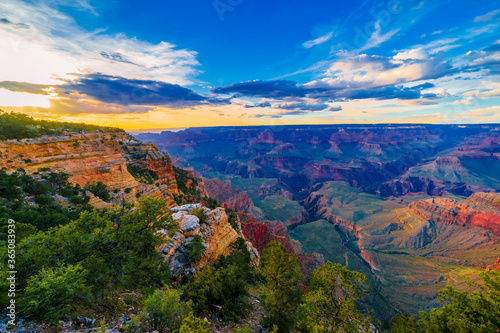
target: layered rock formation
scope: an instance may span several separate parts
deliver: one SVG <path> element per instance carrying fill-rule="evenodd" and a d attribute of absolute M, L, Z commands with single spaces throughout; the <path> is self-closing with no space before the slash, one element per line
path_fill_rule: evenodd
<path fill-rule="evenodd" d="M 70 175 L 68 181 L 83 187 L 90 182 L 103 182 L 109 189 L 113 203 L 120 203 L 122 199 L 133 200 L 142 195 L 164 198 L 170 206 L 176 205 L 172 195 L 177 193 L 177 187 L 170 156 L 166 153 L 162 153 L 154 144 L 144 144 L 123 133 L 106 133 L 100 132 L 91 134 L 69 133 L 63 136 L 44 137 L 33 139 L 9 140 L 0 142 L 0 168 L 6 168 L 7 173 L 22 167 L 28 174 L 36 173 L 40 170 L 49 170 L 53 172 L 64 172 Z M 158 177 L 156 181 L 158 185 L 145 183 L 139 179 L 134 178 L 127 168 L 131 165 L 150 170 Z M 90 195 L 91 199 L 89 203 L 98 208 L 108 207 L 112 205 Z"/>
<path fill-rule="evenodd" d="M 228 255 L 232 250 L 230 246 L 239 237 L 243 237 L 241 234 L 241 226 L 238 231 L 234 229 L 228 221 L 228 217 L 224 209 L 220 207 L 211 210 L 198 204 L 189 204 L 171 208 L 173 220 L 179 224 L 181 230 L 171 237 L 166 230 L 162 232 L 165 239 L 165 244 L 159 247 L 159 251 L 164 254 L 166 259 L 169 264 L 172 279 L 176 281 L 186 281 L 195 274 L 198 269 L 212 264 L 222 255 Z M 189 261 L 189 248 L 196 235 L 200 235 L 203 240 L 203 246 L 204 250 L 199 261 L 195 263 Z M 259 258 L 259 252 L 247 241 L 247 248 L 250 252 L 252 261 L 257 265 Z M 194 213 L 195 209 L 200 210 L 203 215 L 203 222 Z"/>
<path fill-rule="evenodd" d="M 494 193 L 477 193 L 472 195 L 469 199 L 459 202 L 444 198 L 437 198 L 413 202 L 408 206 L 412 211 L 428 220 L 455 225 L 462 227 L 476 226 L 493 232 L 500 236 L 500 194 Z"/>
<path fill-rule="evenodd" d="M 127 170 L 126 160 L 122 153 L 121 148 L 116 138 L 112 134 L 104 133 L 80 134 L 75 133 L 71 135 L 52 137 L 46 137 L 31 139 L 0 141 L 0 150 L 1 154 L 0 167 L 4 167 L 9 171 L 24 168 L 28 174 L 36 172 L 41 168 L 49 168 L 53 171 L 59 171 L 69 173 L 70 177 L 69 181 L 83 186 L 87 183 L 93 181 L 102 181 L 111 189 L 123 189 L 129 187 L 136 187 L 138 183 Z M 125 139 L 125 134 L 118 134 L 121 139 Z"/>

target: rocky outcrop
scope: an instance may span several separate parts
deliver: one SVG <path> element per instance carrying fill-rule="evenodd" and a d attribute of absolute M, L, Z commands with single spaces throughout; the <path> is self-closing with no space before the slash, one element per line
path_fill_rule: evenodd
<path fill-rule="evenodd" d="M 470 199 L 458 202 L 444 198 L 440 198 L 417 201 L 410 204 L 409 207 L 412 211 L 428 220 L 455 225 L 462 227 L 476 226 L 488 230 L 490 230 L 500 236 L 500 208 L 497 203 L 500 199 L 500 194 L 492 193 L 478 193 L 473 195 Z"/>
<path fill-rule="evenodd" d="M 201 268 L 212 264 L 222 255 L 228 255 L 232 250 L 230 245 L 241 235 L 231 226 L 224 208 L 220 207 L 211 210 L 198 204 L 189 204 L 171 208 L 173 220 L 179 224 L 180 230 L 171 237 L 166 230 L 161 232 L 166 242 L 159 247 L 159 251 L 164 255 L 168 263 L 171 274 L 171 278 L 175 281 L 187 281 Z M 194 263 L 189 261 L 189 248 L 196 235 L 200 235 L 203 240 L 203 252 L 199 261 Z M 259 252 L 247 241 L 247 248 L 251 254 L 251 258 L 254 264 L 258 263 L 259 257 Z M 203 216 L 202 221 L 196 216 L 194 210 L 198 210 Z"/>

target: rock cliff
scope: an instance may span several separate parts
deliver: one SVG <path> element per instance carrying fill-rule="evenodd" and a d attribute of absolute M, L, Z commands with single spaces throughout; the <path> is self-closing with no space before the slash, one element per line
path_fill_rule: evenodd
<path fill-rule="evenodd" d="M 55 172 L 64 172 L 70 175 L 68 181 L 83 187 L 88 183 L 102 181 L 110 191 L 112 204 L 120 203 L 122 199 L 133 200 L 142 195 L 158 197 L 167 200 L 169 206 L 175 206 L 173 195 L 178 192 L 170 156 L 162 152 L 153 144 L 142 143 L 124 133 L 100 133 L 70 133 L 63 136 L 43 137 L 34 139 L 8 140 L 0 142 L 0 168 L 6 168 L 7 172 L 22 168 L 29 174 L 34 174 L 42 170 L 49 170 Z M 138 175 L 132 175 L 130 171 L 131 166 L 135 171 L 149 170 L 155 180 L 148 183 Z M 102 202 L 99 198 L 91 196 L 90 204 L 98 208 L 109 207 L 110 204 Z"/>

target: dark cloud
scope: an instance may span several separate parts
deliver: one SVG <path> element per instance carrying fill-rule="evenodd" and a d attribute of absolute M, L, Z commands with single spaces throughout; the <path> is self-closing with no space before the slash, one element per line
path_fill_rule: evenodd
<path fill-rule="evenodd" d="M 263 102 L 251 105 L 244 105 L 245 108 L 249 108 L 262 107 L 271 107 L 271 103 L 267 101 Z"/>
<path fill-rule="evenodd" d="M 105 58 L 115 62 L 119 62 L 137 65 L 129 60 L 123 55 L 120 53 L 108 53 L 104 51 L 101 51 L 100 54 Z"/>
<path fill-rule="evenodd" d="M 411 87 L 407 87 L 392 85 L 367 89 L 329 88 L 325 85 L 321 87 L 311 87 L 291 81 L 249 81 L 231 85 L 213 90 L 214 93 L 226 93 L 231 92 L 250 97 L 264 97 L 280 99 L 294 97 L 307 97 L 316 98 L 324 101 L 330 99 L 334 99 L 338 100 L 344 98 L 352 100 L 357 99 L 365 99 L 372 98 L 381 100 L 384 99 L 416 99 L 437 97 L 422 94 L 422 90 L 434 87 L 432 83 L 427 83 L 417 86 Z M 272 105 L 278 108 L 285 109 L 289 108 L 293 110 L 298 109 L 313 111 L 318 111 L 326 109 L 328 107 L 325 103 L 311 104 L 301 102 L 295 103 Z"/>
<path fill-rule="evenodd" d="M 75 92 L 86 95 L 101 102 L 123 105 L 145 105 L 156 106 L 177 107 L 181 108 L 204 104 L 228 104 L 226 100 L 205 97 L 200 95 L 192 90 L 176 84 L 172 84 L 159 81 L 135 79 L 128 79 L 123 77 L 107 75 L 99 73 L 94 73 L 90 74 L 77 74 L 77 78 L 73 80 L 66 80 L 65 84 L 58 86 L 58 92 L 62 95 L 67 95 Z"/>
<path fill-rule="evenodd" d="M 238 83 L 237 83 L 213 89 L 212 92 L 218 94 L 229 94 L 234 93 L 238 96 L 243 96 L 262 97 L 279 99 L 286 97 L 303 97 L 314 92 L 321 92 L 326 90 L 323 88 L 315 88 L 311 89 L 298 84 L 299 83 L 289 80 L 275 80 L 269 81 L 256 80 Z"/>
<path fill-rule="evenodd" d="M 29 28 L 29 25 L 22 23 L 15 23 L 6 18 L 0 18 L 0 24 L 3 24 L 11 26 L 15 28 L 21 29 L 25 29 Z"/>
<path fill-rule="evenodd" d="M 47 95 L 48 93 L 42 89 L 48 89 L 50 86 L 31 83 L 26 82 L 6 81 L 1 81 L 0 84 L 0 88 L 2 88 L 15 92 L 24 92 L 34 94 L 38 94 Z"/>
<path fill-rule="evenodd" d="M 434 87 L 434 84 L 428 83 L 412 87 L 394 86 L 387 86 L 378 88 L 370 89 L 364 89 L 354 90 L 346 93 L 346 97 L 350 99 L 367 99 L 369 98 L 381 100 L 388 99 L 400 99 L 407 100 L 411 99 L 430 98 L 436 98 L 438 95 L 427 93 L 422 94 L 422 90 Z"/>
<path fill-rule="evenodd" d="M 277 104 L 273 105 L 273 107 L 281 109 L 297 111 L 307 111 L 311 112 L 320 111 L 339 111 L 343 109 L 339 106 L 330 107 L 330 106 L 324 103 L 314 103 L 298 102 L 294 102 L 296 103 Z"/>

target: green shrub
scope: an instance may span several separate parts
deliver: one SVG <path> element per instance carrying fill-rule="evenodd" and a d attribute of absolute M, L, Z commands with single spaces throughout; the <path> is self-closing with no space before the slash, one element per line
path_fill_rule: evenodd
<path fill-rule="evenodd" d="M 183 320 L 188 316 L 191 311 L 191 307 L 189 303 L 185 303 L 181 301 L 180 292 L 176 290 L 168 289 L 160 289 L 162 290 L 157 290 L 145 300 L 142 312 L 134 318 L 134 326 L 140 326 L 144 328 L 148 331 L 157 331 L 160 333 L 174 332 L 180 328 Z"/>
<path fill-rule="evenodd" d="M 182 325 L 179 331 L 179 333 L 210 333 L 209 324 L 209 323 L 201 319 L 196 317 L 191 313 L 190 315 L 183 320 Z"/>
<path fill-rule="evenodd" d="M 84 189 L 89 191 L 91 192 L 102 200 L 106 202 L 110 202 L 111 201 L 111 197 L 108 190 L 106 185 L 100 181 L 97 182 L 87 183 L 84 188 Z"/>
<path fill-rule="evenodd" d="M 184 296 L 193 302 L 193 306 L 196 312 L 202 314 L 213 314 L 226 321 L 236 320 L 242 315 L 247 313 L 249 305 L 247 298 L 249 296 L 248 285 L 241 275 L 237 266 L 230 265 L 226 267 L 216 268 L 211 266 L 204 268 L 198 275 L 197 279 L 189 283 L 186 287 L 184 292 Z"/>
<path fill-rule="evenodd" d="M 207 217 L 204 213 L 204 209 L 202 208 L 196 208 L 192 210 L 193 215 L 197 216 L 200 222 L 200 225 L 205 224 L 207 219 Z"/>
<path fill-rule="evenodd" d="M 42 194 L 35 197 L 35 202 L 38 204 L 43 206 L 48 205 L 53 201 L 51 197 L 45 194 Z"/>
<path fill-rule="evenodd" d="M 55 323 L 62 319 L 69 319 L 76 314 L 76 304 L 85 300 L 89 297 L 88 289 L 85 285 L 85 281 L 84 277 L 86 273 L 79 264 L 75 266 L 69 265 L 56 268 L 43 269 L 36 275 L 29 278 L 21 303 L 21 310 L 24 315 L 31 319 L 46 323 Z"/>

